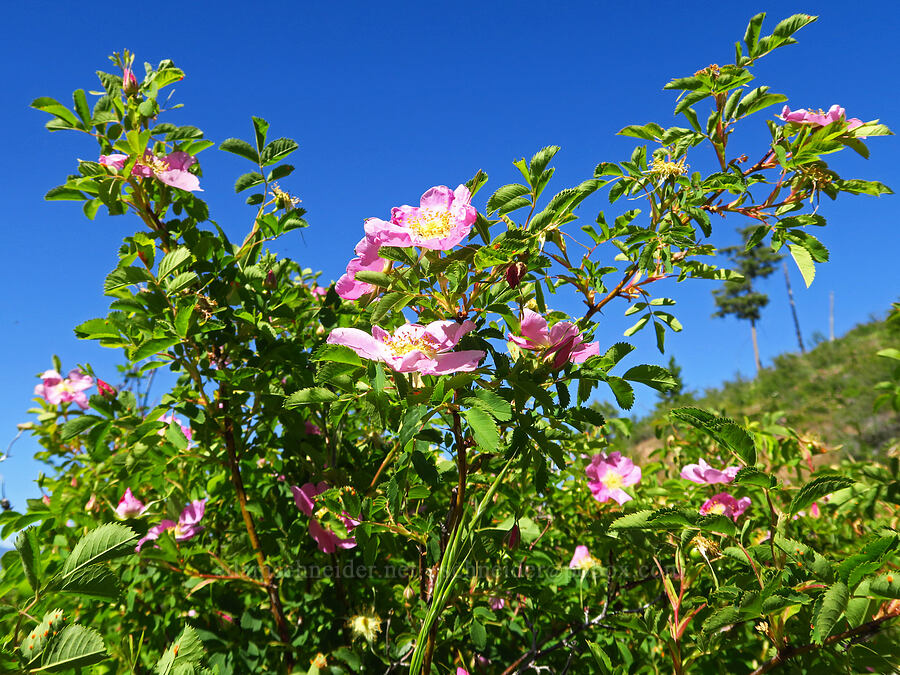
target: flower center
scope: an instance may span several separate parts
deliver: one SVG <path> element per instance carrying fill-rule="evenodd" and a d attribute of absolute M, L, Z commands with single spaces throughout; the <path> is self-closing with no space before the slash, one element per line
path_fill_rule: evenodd
<path fill-rule="evenodd" d="M 395 356 L 400 357 L 404 356 L 412 351 L 418 350 L 425 354 L 429 358 L 433 358 L 439 350 L 439 346 L 435 339 L 426 333 L 419 336 L 415 336 L 407 334 L 400 334 L 386 338 L 384 342 Z"/>
<path fill-rule="evenodd" d="M 684 163 L 684 158 L 676 162 L 662 160 L 658 158 L 654 158 L 651 164 L 650 173 L 654 174 L 666 179 L 683 175 L 687 173 L 687 168 Z"/>
<path fill-rule="evenodd" d="M 726 510 L 726 505 L 720 502 L 717 502 L 709 507 L 707 510 L 708 514 L 724 515 Z"/>
<path fill-rule="evenodd" d="M 606 473 L 602 480 L 603 483 L 608 490 L 614 490 L 621 489 L 623 485 L 623 477 L 617 473 L 611 471 Z"/>
<path fill-rule="evenodd" d="M 151 169 L 156 174 L 162 173 L 170 169 L 168 162 L 163 158 L 152 156 L 153 157 L 145 158 L 143 163 Z"/>
<path fill-rule="evenodd" d="M 588 555 L 579 560 L 576 564 L 577 568 L 584 570 L 588 570 L 598 565 L 597 561 L 592 555 Z"/>
<path fill-rule="evenodd" d="M 59 390 L 66 393 L 75 393 L 75 391 L 71 384 L 68 380 L 63 380 L 57 385 Z"/>
<path fill-rule="evenodd" d="M 407 220 L 408 227 L 424 239 L 432 239 L 446 236 L 453 229 L 452 216 L 449 210 L 443 209 L 422 209 L 420 208 L 413 217 Z"/>

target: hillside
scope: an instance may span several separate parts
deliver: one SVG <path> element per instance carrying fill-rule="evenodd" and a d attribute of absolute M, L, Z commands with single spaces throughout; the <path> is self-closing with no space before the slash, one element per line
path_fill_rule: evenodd
<path fill-rule="evenodd" d="M 842 337 L 830 342 L 822 342 L 805 354 L 790 353 L 779 356 L 753 380 L 738 379 L 705 391 L 702 395 L 689 392 L 659 402 L 652 414 L 635 422 L 631 443 L 641 443 L 653 437 L 655 424 L 672 408 L 693 405 L 716 410 L 729 417 L 758 419 L 765 414 L 774 414 L 779 422 L 817 438 L 834 450 L 839 446 L 856 458 L 879 453 L 900 437 L 900 415 L 887 404 L 874 413 L 873 406 L 878 393 L 874 388 L 877 383 L 890 380 L 897 361 L 876 356 L 877 351 L 900 345 L 900 321 L 875 320 L 857 326 Z"/>

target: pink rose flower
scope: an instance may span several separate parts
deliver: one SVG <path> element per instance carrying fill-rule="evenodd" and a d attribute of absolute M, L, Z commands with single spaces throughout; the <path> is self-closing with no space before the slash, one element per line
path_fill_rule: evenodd
<path fill-rule="evenodd" d="M 706 484 L 729 483 L 733 481 L 741 467 L 735 466 L 727 467 L 721 471 L 713 468 L 702 459 L 700 459 L 698 464 L 691 464 L 684 466 L 680 474 L 682 478 L 700 484 Z"/>
<path fill-rule="evenodd" d="M 464 668 L 462 667 L 458 667 L 456 673 L 456 675 L 469 675 L 468 671 Z"/>
<path fill-rule="evenodd" d="M 569 568 L 574 569 L 588 569 L 596 564 L 596 560 L 591 555 L 588 548 L 583 545 L 578 545 L 569 564 Z"/>
<path fill-rule="evenodd" d="M 715 495 L 711 498 L 705 501 L 700 510 L 700 515 L 715 514 L 725 515 L 737 521 L 738 517 L 743 514 L 750 505 L 751 501 L 749 497 L 744 497 L 738 500 L 728 493 L 724 492 Z"/>
<path fill-rule="evenodd" d="M 468 320 L 460 324 L 453 320 L 432 322 L 426 326 L 407 324 L 396 329 L 392 335 L 378 326 L 373 326 L 371 335 L 355 328 L 338 328 L 332 331 L 326 341 L 330 344 L 339 344 L 349 347 L 363 358 L 383 362 L 398 372 L 416 372 L 433 375 L 473 371 L 486 353 L 479 350 L 450 351 L 464 335 L 475 328 L 475 324 Z"/>
<path fill-rule="evenodd" d="M 159 157 L 147 149 L 142 158 L 137 161 L 132 170 L 132 175 L 143 177 L 154 177 L 164 184 L 187 191 L 203 191 L 199 186 L 199 178 L 188 170 L 196 161 L 196 157 L 181 151 L 175 151 L 164 157 Z M 128 159 L 128 155 L 116 154 L 101 155 L 99 159 L 100 164 L 114 169 L 118 171 L 123 169 Z"/>
<path fill-rule="evenodd" d="M 118 518 L 123 519 L 129 519 L 141 515 L 146 510 L 146 506 L 139 500 L 135 498 L 130 488 L 127 488 L 124 494 L 121 498 L 115 511 Z"/>
<path fill-rule="evenodd" d="M 56 370 L 48 370 L 41 374 L 42 383 L 35 386 L 34 395 L 42 397 L 49 403 L 56 405 L 63 403 L 75 402 L 83 410 L 89 407 L 88 400 L 84 391 L 94 385 L 94 379 L 77 369 L 72 369 L 65 380 Z"/>
<path fill-rule="evenodd" d="M 780 116 L 784 121 L 800 124 L 807 124 L 818 127 L 823 127 L 840 121 L 845 119 L 845 109 L 835 103 L 827 112 L 802 109 L 791 111 L 789 107 L 785 105 Z M 856 117 L 846 120 L 848 131 L 860 126 L 864 123 Z"/>
<path fill-rule="evenodd" d="M 365 225 L 366 234 L 373 237 L 383 245 L 403 247 L 415 246 L 433 250 L 450 250 L 467 237 L 477 217 L 477 211 L 470 205 L 471 193 L 464 185 L 459 185 L 453 192 L 446 186 L 435 186 L 422 195 L 419 208 L 406 205 L 392 209 L 391 222 L 386 222 L 376 218 L 369 219 Z"/>
<path fill-rule="evenodd" d="M 373 291 L 376 287 L 371 284 L 356 280 L 356 273 L 363 271 L 370 271 L 381 272 L 385 271 L 388 261 L 382 258 L 378 254 L 381 245 L 377 238 L 367 235 L 356 245 L 355 250 L 357 257 L 352 259 L 347 265 L 346 272 L 336 283 L 335 290 L 340 297 L 347 300 L 355 300 L 365 294 Z"/>
<path fill-rule="evenodd" d="M 290 487 L 297 507 L 301 512 L 310 517 L 309 532 L 321 551 L 327 553 L 333 553 L 338 549 L 350 549 L 356 546 L 355 537 L 351 536 L 345 539 L 340 537 L 332 531 L 322 526 L 313 515 L 315 506 L 315 497 L 329 489 L 329 485 L 324 481 L 317 484 L 307 483 L 301 487 L 295 486 Z M 348 533 L 357 527 L 360 521 L 353 519 L 345 513 L 339 516 Z"/>
<path fill-rule="evenodd" d="M 304 426 L 305 433 L 308 435 L 321 435 L 321 429 L 315 424 L 309 421 L 305 421 Z"/>
<path fill-rule="evenodd" d="M 559 369 L 567 362 L 582 363 L 591 356 L 599 354 L 599 342 L 594 342 L 589 344 L 585 343 L 575 325 L 567 321 L 559 322 L 548 330 L 547 321 L 539 314 L 529 309 L 525 309 L 521 323 L 521 336 L 508 335 L 508 340 L 520 348 L 544 352 L 545 358 L 553 358 L 553 367 Z"/>
<path fill-rule="evenodd" d="M 632 460 L 622 457 L 620 452 L 613 452 L 608 455 L 601 453 L 593 456 L 590 464 L 586 469 L 586 473 L 589 478 L 589 487 L 595 499 L 601 503 L 613 499 L 620 505 L 633 499 L 622 489 L 638 483 L 641 479 L 641 469 L 633 464 Z"/>
<path fill-rule="evenodd" d="M 138 553 L 146 542 L 158 539 L 164 532 L 170 529 L 174 529 L 173 535 L 176 541 L 186 541 L 197 535 L 204 528 L 198 524 L 204 515 L 206 499 L 194 501 L 183 509 L 177 522 L 167 519 L 162 520 L 159 524 L 150 528 L 145 536 L 139 540 L 135 549 Z"/>

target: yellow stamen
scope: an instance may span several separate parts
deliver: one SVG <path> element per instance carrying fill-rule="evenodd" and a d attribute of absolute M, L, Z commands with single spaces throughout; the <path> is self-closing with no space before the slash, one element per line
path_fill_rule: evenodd
<path fill-rule="evenodd" d="M 623 488 L 623 477 L 617 473 L 612 471 L 610 471 L 605 474 L 601 480 L 607 489 L 608 490 L 615 490 Z"/>
<path fill-rule="evenodd" d="M 659 176 L 664 179 L 680 176 L 687 173 L 687 167 L 684 162 L 684 157 L 677 162 L 665 161 L 659 158 L 654 158 L 651 164 L 650 173 Z"/>
<path fill-rule="evenodd" d="M 449 210 L 445 209 L 440 209 L 420 208 L 417 212 L 415 216 L 407 220 L 407 226 L 417 234 L 424 239 L 430 239 L 445 237 L 453 228 L 452 216 Z"/>
<path fill-rule="evenodd" d="M 426 354 L 429 358 L 433 358 L 440 347 L 434 338 L 427 334 L 423 334 L 417 337 L 407 334 L 399 334 L 384 339 L 384 342 L 395 356 L 401 357 L 412 351 L 418 350 Z"/>

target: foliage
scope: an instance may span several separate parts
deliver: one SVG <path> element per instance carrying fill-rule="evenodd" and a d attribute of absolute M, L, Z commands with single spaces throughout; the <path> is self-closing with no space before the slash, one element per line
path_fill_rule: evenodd
<path fill-rule="evenodd" d="M 677 381 L 662 367 L 630 362 L 631 344 L 600 342 L 599 317 L 617 299 L 638 319 L 626 337 L 652 324 L 661 351 L 667 330 L 682 330 L 669 299 L 651 295 L 656 279 L 728 279 L 732 275 L 699 258 L 713 254 L 711 214 L 750 217 L 760 224 L 752 244 L 777 249 L 789 242 L 816 260 L 820 245 L 805 227 L 825 224 L 822 215 L 801 213 L 812 197 L 889 191 L 881 183 L 841 178 L 821 157 L 847 147 L 866 155 L 865 138 L 890 133 L 885 126 L 837 117 L 826 125 L 768 121 L 771 138 L 755 163 L 728 156 L 728 140 L 752 115 L 787 99 L 763 86 L 750 89 L 752 65 L 815 18 L 793 15 L 762 37 L 760 14 L 752 20 L 732 66 L 713 65 L 665 86 L 681 93 L 675 108 L 689 126 L 631 125 L 619 133 L 645 141 L 623 162 L 601 162 L 592 176 L 547 198 L 557 146 L 515 162 L 523 182 L 497 188 L 479 212 L 469 201 L 488 181 L 483 171 L 453 191 L 441 185 L 426 192 L 419 207 L 397 207 L 388 220 L 370 219 L 344 280 L 323 290 L 308 270 L 265 249 L 268 242 L 307 224 L 297 199 L 275 183 L 290 175 L 294 140 L 270 139 L 268 122 L 254 116 L 250 140 L 228 138 L 218 147 L 251 163 L 234 187 L 254 209 L 244 241 L 230 242 L 199 196 L 203 170 L 196 156 L 213 145 L 196 127 L 158 122 L 166 104 L 161 91 L 184 76 L 170 61 L 150 66 L 139 83 L 129 53 L 112 58 L 123 74 L 98 73 L 103 89 L 92 108 L 80 89 L 72 110 L 47 97 L 32 104 L 52 117 L 47 127 L 83 131 L 100 143 L 99 161 L 87 161 L 47 198 L 82 202 L 85 216 L 136 214 L 142 229 L 126 237 L 104 285 L 111 312 L 78 325 L 76 334 L 122 352 L 130 370 L 144 377 L 167 367 L 176 380 L 156 405 L 103 381 L 83 411 L 71 390 L 91 369 L 44 372 L 32 430 L 50 470 L 45 498 L 0 515 L 0 535 L 25 530 L 20 548 L 3 558 L 1 655 L 11 671 L 82 665 L 109 654 L 97 671 L 187 673 L 208 667 L 214 672 L 522 672 L 535 667 L 557 672 L 767 672 L 794 656 L 797 669 L 896 667 L 900 661 L 895 644 L 898 461 L 813 468 L 795 434 L 761 430 L 692 406 L 676 409 L 665 449 L 640 466 L 611 449 L 628 425 L 605 420 L 592 400 L 601 386 L 626 410 L 634 403 L 633 383 L 665 391 Z M 646 205 L 571 231 L 577 206 L 603 187 L 611 204 L 645 200 Z M 726 462 L 732 493 L 679 477 L 683 462 Z M 718 163 L 711 174 L 686 168 L 700 146 L 711 147 Z M 572 318 L 552 306 L 567 297 L 584 301 L 584 315 Z M 78 620 L 51 634 L 56 609 Z M 26 631 L 46 641 L 22 648 Z"/>

